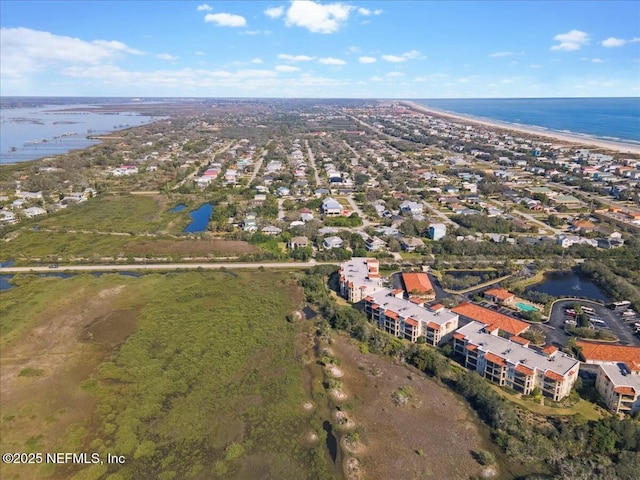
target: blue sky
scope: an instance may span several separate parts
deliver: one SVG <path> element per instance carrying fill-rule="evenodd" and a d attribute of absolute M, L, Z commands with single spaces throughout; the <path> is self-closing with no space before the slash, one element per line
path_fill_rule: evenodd
<path fill-rule="evenodd" d="M 640 1 L 521 1 L 471 2 L 403 0 L 371 1 L 270 1 L 64 1 L 2 0 L 0 7 L 0 95 L 117 96 L 446 98 L 640 96 Z"/>

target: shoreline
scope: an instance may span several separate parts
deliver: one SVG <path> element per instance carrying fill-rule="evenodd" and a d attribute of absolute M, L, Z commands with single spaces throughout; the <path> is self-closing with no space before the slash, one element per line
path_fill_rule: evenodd
<path fill-rule="evenodd" d="M 622 141 L 606 140 L 601 139 L 584 134 L 559 132 L 541 127 L 515 124 L 446 111 L 435 108 L 422 105 L 413 101 L 405 100 L 401 100 L 400 104 L 423 113 L 471 123 L 491 128 L 497 128 L 510 131 L 522 133 L 527 135 L 543 137 L 554 140 L 563 146 L 594 148 L 612 151 L 620 153 L 640 155 L 640 145 L 626 143 Z"/>

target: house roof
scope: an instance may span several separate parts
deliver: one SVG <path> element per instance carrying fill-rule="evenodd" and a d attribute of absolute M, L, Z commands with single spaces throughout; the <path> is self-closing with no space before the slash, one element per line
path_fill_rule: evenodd
<path fill-rule="evenodd" d="M 545 377 L 549 378 L 555 381 L 562 382 L 564 381 L 564 377 L 561 375 L 553 371 L 549 370 L 548 370 L 546 371 L 545 372 Z"/>
<path fill-rule="evenodd" d="M 514 294 L 504 289 L 500 288 L 494 288 L 484 291 L 485 295 L 490 295 L 501 300 L 507 300 L 515 296 Z"/>
<path fill-rule="evenodd" d="M 515 368 L 515 371 L 525 375 L 533 375 L 535 371 L 533 369 L 522 364 L 518 364 Z"/>
<path fill-rule="evenodd" d="M 507 361 L 503 358 L 497 355 L 490 352 L 485 353 L 485 359 L 488 361 L 501 366 L 505 366 Z"/>
<path fill-rule="evenodd" d="M 635 396 L 636 393 L 634 387 L 620 386 L 614 389 L 615 392 L 624 395 L 628 395 Z"/>
<path fill-rule="evenodd" d="M 640 371 L 640 347 L 632 346 L 625 346 L 576 341 L 576 345 L 582 349 L 582 354 L 587 362 L 593 361 L 598 362 L 624 362 L 631 370 Z"/>
<path fill-rule="evenodd" d="M 410 293 L 425 294 L 433 292 L 433 287 L 429 278 L 426 273 L 402 273 L 402 278 L 407 292 Z"/>
<path fill-rule="evenodd" d="M 530 342 L 530 340 L 528 340 L 519 336 L 514 335 L 509 339 L 512 341 L 522 345 L 528 345 Z"/>
<path fill-rule="evenodd" d="M 499 313 L 470 303 L 464 302 L 450 310 L 455 313 L 467 317 L 487 325 L 493 324 L 502 330 L 512 335 L 517 335 L 529 329 L 529 324 L 505 315 Z"/>

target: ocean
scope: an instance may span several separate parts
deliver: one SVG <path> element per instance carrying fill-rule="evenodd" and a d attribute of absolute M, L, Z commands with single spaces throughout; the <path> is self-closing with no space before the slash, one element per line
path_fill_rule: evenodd
<path fill-rule="evenodd" d="M 636 97 L 626 98 L 571 98 L 495 99 L 414 99 L 410 101 L 444 111 L 525 126 L 534 126 L 564 133 L 576 133 L 611 141 L 622 141 L 627 143 L 640 144 L 640 98 Z"/>

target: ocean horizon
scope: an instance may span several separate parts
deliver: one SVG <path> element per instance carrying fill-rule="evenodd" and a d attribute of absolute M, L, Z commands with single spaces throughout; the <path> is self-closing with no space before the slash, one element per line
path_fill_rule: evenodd
<path fill-rule="evenodd" d="M 582 97 L 554 98 L 502 98 L 462 99 L 410 99 L 412 102 L 435 109 L 481 119 L 492 120 L 520 126 L 532 126 L 555 132 L 577 134 L 604 140 L 640 144 L 640 97 Z"/>
<path fill-rule="evenodd" d="M 135 114 L 135 105 L 168 102 L 179 100 L 190 101 L 207 99 L 216 100 L 243 101 L 251 98 L 193 97 L 35 97 L 5 97 L 1 99 L 0 150 L 0 163 L 10 163 L 34 160 L 88 147 L 100 142 L 86 138 L 88 133 L 105 134 L 115 130 L 137 126 L 154 121 L 151 117 Z M 435 99 L 423 98 L 405 99 L 426 107 L 479 119 L 496 121 L 517 126 L 537 127 L 551 132 L 568 133 L 621 143 L 640 144 L 640 97 L 583 97 L 555 98 L 517 98 Z M 132 111 L 128 113 L 111 114 L 68 112 L 63 111 L 85 105 L 99 106 L 116 103 L 131 103 Z M 311 100 L 325 101 L 338 100 L 356 100 L 369 101 L 377 99 L 328 99 L 320 98 Z M 280 98 L 253 97 L 254 100 L 288 100 Z M 379 99 L 383 101 L 401 101 L 401 99 Z"/>

